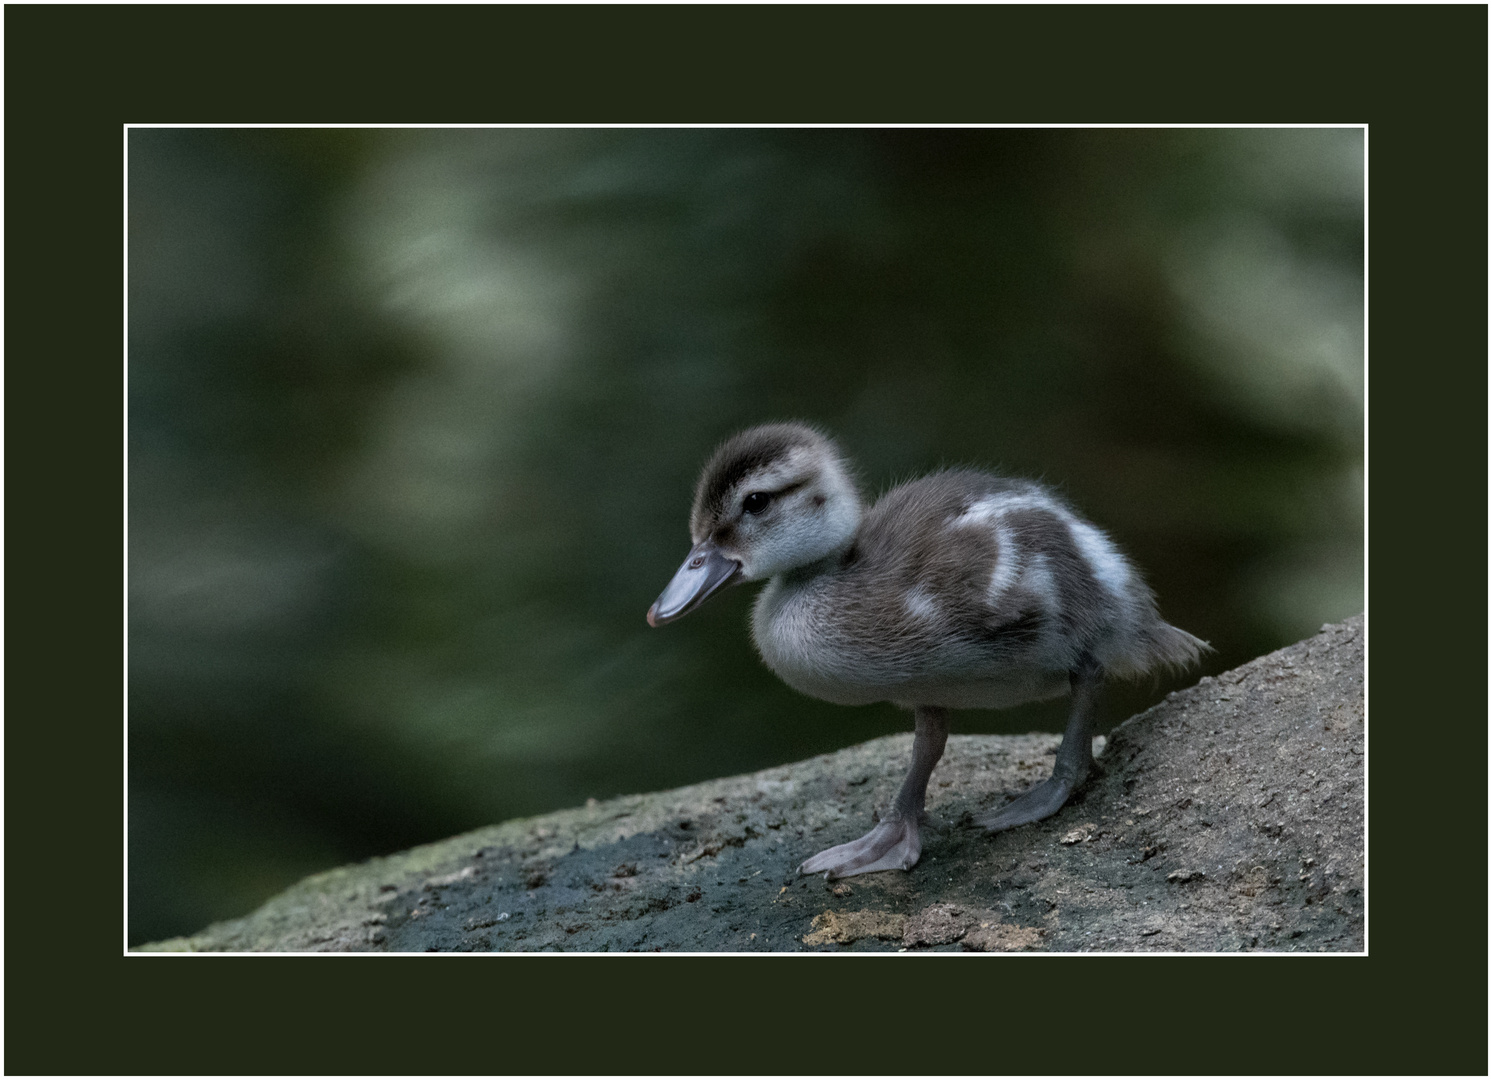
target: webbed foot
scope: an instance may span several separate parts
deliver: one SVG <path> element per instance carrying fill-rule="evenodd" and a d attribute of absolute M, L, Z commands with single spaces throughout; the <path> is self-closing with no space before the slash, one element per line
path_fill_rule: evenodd
<path fill-rule="evenodd" d="M 892 811 L 868 833 L 859 839 L 827 849 L 803 862 L 799 868 L 800 875 L 824 872 L 827 880 L 892 869 L 907 870 L 917 863 L 921 851 L 919 823 L 913 818 L 904 816 Z"/>
<path fill-rule="evenodd" d="M 1038 784 L 1004 807 L 976 818 L 974 822 L 993 833 L 1042 820 L 1055 814 L 1063 807 L 1079 784 L 1055 776 Z"/>
<path fill-rule="evenodd" d="M 1005 806 L 976 818 L 974 822 L 991 832 L 998 832 L 1045 819 L 1057 813 L 1089 776 L 1094 766 L 1092 751 L 1092 720 L 1102 683 L 1102 670 L 1092 658 L 1086 655 L 1072 673 L 1073 706 L 1062 741 L 1058 749 L 1052 775 Z"/>

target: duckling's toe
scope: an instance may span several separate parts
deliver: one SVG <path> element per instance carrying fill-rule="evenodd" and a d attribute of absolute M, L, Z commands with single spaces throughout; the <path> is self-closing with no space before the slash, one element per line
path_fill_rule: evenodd
<path fill-rule="evenodd" d="M 1077 787 L 1076 783 L 1054 777 L 1040 783 L 1004 807 L 976 818 L 974 822 L 991 832 L 997 832 L 1042 820 L 1055 814 L 1063 807 Z"/>
<path fill-rule="evenodd" d="M 921 851 L 919 826 L 916 820 L 895 815 L 886 817 L 871 831 L 857 840 L 830 848 L 803 862 L 799 868 L 800 875 L 824 872 L 827 880 L 886 870 L 908 870 L 917 863 Z"/>

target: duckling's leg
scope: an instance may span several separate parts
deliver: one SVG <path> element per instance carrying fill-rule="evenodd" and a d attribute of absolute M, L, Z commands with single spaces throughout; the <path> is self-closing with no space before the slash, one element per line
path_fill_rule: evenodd
<path fill-rule="evenodd" d="M 1044 819 L 1056 813 L 1087 777 L 1092 767 L 1092 727 L 1103 680 L 1102 668 L 1090 657 L 1084 657 L 1084 662 L 1071 675 L 1073 706 L 1051 777 L 1037 785 L 1004 807 L 975 819 L 977 823 L 993 833 Z"/>
<path fill-rule="evenodd" d="M 920 827 L 929 779 L 945 748 L 949 729 L 947 709 L 919 706 L 914 710 L 915 728 L 911 766 L 893 805 L 869 833 L 857 840 L 825 850 L 802 863 L 799 869 L 801 874 L 824 872 L 827 880 L 889 869 L 910 869 L 920 858 Z"/>

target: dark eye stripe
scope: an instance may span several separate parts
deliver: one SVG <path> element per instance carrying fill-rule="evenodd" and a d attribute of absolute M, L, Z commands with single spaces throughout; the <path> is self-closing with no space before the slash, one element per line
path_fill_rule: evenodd
<path fill-rule="evenodd" d="M 742 509 L 746 514 L 758 514 L 762 512 L 769 506 L 771 501 L 802 488 L 807 481 L 799 481 L 773 491 L 755 491 L 748 494 L 743 501 Z"/>

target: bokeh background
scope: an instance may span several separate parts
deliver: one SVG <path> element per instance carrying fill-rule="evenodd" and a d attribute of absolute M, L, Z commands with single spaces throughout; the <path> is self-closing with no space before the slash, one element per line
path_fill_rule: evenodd
<path fill-rule="evenodd" d="M 759 665 L 745 626 L 752 588 L 729 589 L 682 623 L 652 631 L 642 617 L 689 547 L 685 523 L 695 472 L 719 439 L 752 422 L 803 417 L 839 436 L 871 493 L 941 465 L 974 464 L 1046 479 L 1116 537 L 1146 571 L 1167 618 L 1215 644 L 1206 671 L 1221 671 L 1363 609 L 1364 143 L 1360 129 L 840 130 L 134 130 L 128 134 L 128 939 L 138 944 L 242 914 L 305 874 L 511 817 L 762 768 L 910 727 L 891 705 L 846 709 L 796 696 Z M 1065 702 L 956 715 L 955 732 L 1061 730 Z M 1112 693 L 1106 728 L 1180 684 L 1161 680 Z"/>

